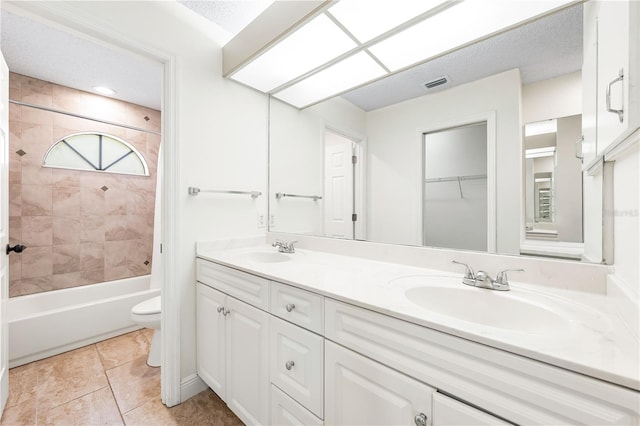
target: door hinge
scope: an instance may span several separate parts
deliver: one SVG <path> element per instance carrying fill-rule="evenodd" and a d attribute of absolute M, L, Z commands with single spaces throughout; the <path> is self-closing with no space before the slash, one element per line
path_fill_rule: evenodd
<path fill-rule="evenodd" d="M 352 158 L 352 164 L 356 164 L 357 162 L 357 156 L 353 155 Z"/>
<path fill-rule="evenodd" d="M 357 221 L 357 215 L 358 214 L 354 213 L 352 215 L 352 220 L 353 222 Z"/>

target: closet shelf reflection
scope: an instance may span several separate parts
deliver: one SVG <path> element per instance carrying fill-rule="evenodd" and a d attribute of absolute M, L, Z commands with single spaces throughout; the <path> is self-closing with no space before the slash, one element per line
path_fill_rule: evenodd
<path fill-rule="evenodd" d="M 424 182 L 425 183 L 454 182 L 458 182 L 458 186 L 460 193 L 460 198 L 464 198 L 461 182 L 469 180 L 475 180 L 486 179 L 488 175 L 477 175 L 455 176 L 447 177 L 433 178 L 425 179 Z"/>

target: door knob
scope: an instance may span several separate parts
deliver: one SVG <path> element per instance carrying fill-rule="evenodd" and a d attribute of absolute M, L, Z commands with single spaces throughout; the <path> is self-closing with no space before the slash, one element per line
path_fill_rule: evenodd
<path fill-rule="evenodd" d="M 8 244 L 6 246 L 6 254 L 9 255 L 11 251 L 14 251 L 16 253 L 20 253 L 26 249 L 27 247 L 23 245 L 19 244 L 16 244 L 16 245 L 12 247 Z"/>

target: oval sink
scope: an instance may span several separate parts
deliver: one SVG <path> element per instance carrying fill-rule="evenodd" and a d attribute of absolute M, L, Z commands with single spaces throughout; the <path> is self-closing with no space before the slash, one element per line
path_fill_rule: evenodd
<path fill-rule="evenodd" d="M 542 333 L 563 331 L 571 326 L 571 320 L 557 311 L 558 308 L 551 305 L 547 306 L 543 302 L 527 300 L 511 292 L 502 292 L 459 285 L 463 287 L 435 286 L 421 286 L 408 289 L 405 293 L 406 297 L 413 303 L 433 313 L 476 324 L 501 329 L 531 333 Z"/>

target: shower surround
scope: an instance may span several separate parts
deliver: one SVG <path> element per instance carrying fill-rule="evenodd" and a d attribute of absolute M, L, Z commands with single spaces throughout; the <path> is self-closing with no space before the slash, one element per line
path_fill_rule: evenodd
<path fill-rule="evenodd" d="M 11 245 L 21 243 L 28 247 L 21 255 L 10 255 L 10 297 L 17 296 L 149 274 L 151 270 L 157 161 L 160 142 L 160 112 L 155 110 L 12 73 L 10 77 L 10 100 L 60 111 L 52 112 L 13 103 L 9 107 L 10 154 L 9 175 L 10 218 L 9 235 Z M 150 176 L 132 176 L 112 173 L 55 169 L 41 167 L 48 148 L 61 138 L 77 132 L 102 132 L 120 137 L 136 148 L 148 163 Z M 98 121 L 70 116 L 64 112 L 94 118 Z M 104 123 L 100 121 L 122 124 L 139 130 Z"/>

